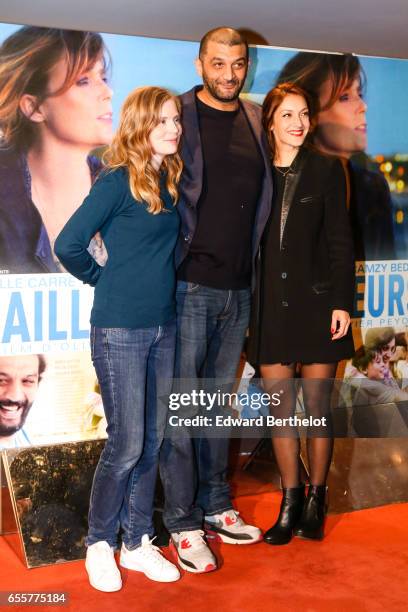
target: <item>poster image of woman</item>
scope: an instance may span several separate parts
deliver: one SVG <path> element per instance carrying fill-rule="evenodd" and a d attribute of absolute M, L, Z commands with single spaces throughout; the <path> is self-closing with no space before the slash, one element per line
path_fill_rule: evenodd
<path fill-rule="evenodd" d="M 350 54 L 328 54 L 308 52 L 299 52 L 287 62 L 278 76 L 277 83 L 290 81 L 297 84 L 309 93 L 317 105 L 318 110 L 316 126 L 310 138 L 318 150 L 342 158 L 348 170 L 350 198 L 350 214 L 353 232 L 356 260 L 382 260 L 396 258 L 391 198 L 388 184 L 380 173 L 369 170 L 356 163 L 351 157 L 356 154 L 363 154 L 367 146 L 367 124 L 366 115 L 367 105 L 363 98 L 364 84 L 364 75 L 358 58 Z"/>
<path fill-rule="evenodd" d="M 9 36 L 0 47 L 0 267 L 3 273 L 34 273 L 63 271 L 53 251 L 54 242 L 61 229 L 88 193 L 101 167 L 100 161 L 89 154 L 93 149 L 108 144 L 112 137 L 112 92 L 107 82 L 107 68 L 106 51 L 102 38 L 98 33 L 24 26 Z"/>

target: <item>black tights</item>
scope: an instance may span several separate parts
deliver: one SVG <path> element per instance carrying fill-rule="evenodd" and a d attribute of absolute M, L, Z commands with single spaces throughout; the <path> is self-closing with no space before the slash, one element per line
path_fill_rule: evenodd
<path fill-rule="evenodd" d="M 338 363 L 316 364 L 301 364 L 300 372 L 304 403 L 306 415 L 315 418 L 326 417 L 326 425 L 319 428 L 313 428 L 307 437 L 307 451 L 310 474 L 310 484 L 315 485 L 325 485 L 332 457 L 333 445 L 332 428 L 330 414 L 330 401 L 332 386 Z M 264 365 L 260 368 L 265 391 L 271 394 L 280 392 L 280 405 L 272 407 L 272 414 L 277 418 L 287 418 L 294 415 L 295 411 L 297 394 L 295 381 L 296 363 L 287 365 L 281 364 Z M 297 487 L 300 483 L 300 442 L 297 428 L 289 426 L 279 428 L 272 438 L 273 448 L 280 473 L 283 488 Z"/>

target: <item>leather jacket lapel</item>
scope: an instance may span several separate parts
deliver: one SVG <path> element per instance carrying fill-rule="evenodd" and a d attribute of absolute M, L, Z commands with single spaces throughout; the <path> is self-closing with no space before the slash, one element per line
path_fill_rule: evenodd
<path fill-rule="evenodd" d="M 292 165 L 291 169 L 286 176 L 284 190 L 282 200 L 280 227 L 280 248 L 282 247 L 283 239 L 288 216 L 295 194 L 308 152 L 302 148 L 299 152 Z"/>

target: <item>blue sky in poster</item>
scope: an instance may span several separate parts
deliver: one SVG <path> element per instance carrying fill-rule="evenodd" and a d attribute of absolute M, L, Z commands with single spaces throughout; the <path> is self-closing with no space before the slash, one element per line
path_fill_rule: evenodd
<path fill-rule="evenodd" d="M 200 82 L 193 65 L 198 49 L 198 44 L 191 42 L 105 34 L 104 37 L 112 57 L 112 86 L 114 90 L 113 106 L 116 122 L 119 114 L 120 105 L 129 91 L 138 86 L 151 84 L 165 86 L 179 94 Z M 372 58 L 360 58 L 367 76 L 367 86 L 366 99 L 368 106 L 368 153 L 389 155 L 408 152 L 408 60 Z M 281 68 L 296 51 L 260 47 L 251 49 L 253 66 L 247 88 L 251 93 L 264 94 L 268 91 Z M 0 42 L 15 30 L 18 26 L 7 24 L 0 24 Z"/>

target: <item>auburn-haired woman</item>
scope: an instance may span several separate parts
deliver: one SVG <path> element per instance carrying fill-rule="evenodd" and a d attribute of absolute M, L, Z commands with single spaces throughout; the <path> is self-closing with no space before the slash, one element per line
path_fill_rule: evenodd
<path fill-rule="evenodd" d="M 367 105 L 363 98 L 364 76 L 359 59 L 352 54 L 329 54 L 309 52 L 299 52 L 286 63 L 277 79 L 277 83 L 292 82 L 306 91 L 316 104 L 315 128 L 310 135 L 310 139 L 319 151 L 337 156 L 343 159 L 348 171 L 350 200 L 349 206 L 356 260 L 378 260 L 396 258 L 395 247 L 392 206 L 389 188 L 382 175 L 360 166 L 351 159 L 354 154 L 363 153 L 367 146 L 367 121 L 366 117 Z"/>
<path fill-rule="evenodd" d="M 276 523 L 263 537 L 269 544 L 286 544 L 294 534 L 305 538 L 318 539 L 323 538 L 323 527 L 327 476 L 331 460 L 333 443 L 329 409 L 332 381 L 336 373 L 337 361 L 353 355 L 353 343 L 349 327 L 353 296 L 353 250 L 346 203 L 346 182 L 343 166 L 338 159 L 316 153 L 303 145 L 311 124 L 311 105 L 306 93 L 295 85 L 288 83 L 276 87 L 267 94 L 263 106 L 263 123 L 269 139 L 274 180 L 274 198 L 271 215 L 264 234 L 254 310 L 250 331 L 249 362 L 258 364 L 265 389 L 271 393 L 279 393 L 281 403 L 272 409 L 282 426 L 273 431 L 273 446 L 281 477 L 283 496 L 280 513 Z M 307 430 L 307 447 L 310 482 L 306 500 L 305 485 L 301 481 L 299 433 L 290 418 L 295 414 L 296 394 L 294 379 L 300 369 L 305 413 L 319 422 Z"/>
<path fill-rule="evenodd" d="M 174 251 L 179 229 L 179 218 L 175 205 L 178 197 L 177 188 L 182 168 L 178 147 L 181 132 L 179 101 L 166 90 L 156 87 L 138 88 L 127 97 L 122 109 L 119 129 L 106 155 L 107 168 L 96 182 L 88 196 L 66 225 L 56 241 L 56 252 L 66 269 L 79 279 L 96 287 L 91 317 L 91 349 L 106 414 L 108 439 L 95 473 L 90 503 L 86 566 L 92 586 L 105 592 L 121 589 L 121 578 L 113 554 L 120 525 L 122 532 L 121 566 L 145 573 L 152 580 L 171 581 L 179 579 L 178 569 L 167 561 L 151 542 L 153 532 L 152 513 L 159 452 L 163 437 L 167 413 L 167 397 L 171 390 L 175 344 L 175 278 Z M 87 245 L 96 232 L 100 232 L 108 253 L 107 265 L 102 267 L 88 254 Z"/>
<path fill-rule="evenodd" d="M 0 267 L 12 273 L 47 272 L 60 272 L 60 266 L 53 252 L 53 242 L 65 223 L 88 193 L 101 165 L 96 157 L 89 156 L 90 151 L 112 141 L 112 92 L 107 83 L 105 49 L 102 37 L 96 33 L 27 26 L 19 29 L 5 40 L 0 48 Z"/>

